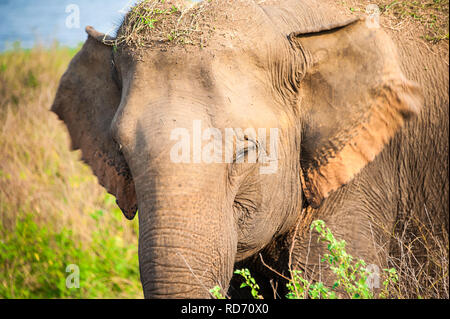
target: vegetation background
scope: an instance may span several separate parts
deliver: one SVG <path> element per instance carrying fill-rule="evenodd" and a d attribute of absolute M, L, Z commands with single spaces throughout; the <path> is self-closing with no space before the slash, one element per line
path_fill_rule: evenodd
<path fill-rule="evenodd" d="M 81 154 L 69 150 L 69 138 L 65 128 L 49 110 L 60 78 L 71 59 L 80 48 L 61 47 L 56 44 L 49 48 L 39 47 L 24 51 L 18 43 L 14 49 L 0 54 L 0 298 L 142 298 L 137 254 L 138 220 L 130 221 L 124 218 L 115 203 L 115 198 L 102 189 L 88 167 L 79 160 Z M 367 4 L 374 3 L 380 7 L 382 15 L 389 27 L 399 29 L 412 26 L 420 41 L 434 50 L 446 50 L 448 56 L 448 20 L 449 0 L 401 1 L 350 1 L 340 1 L 344 10 L 357 13 L 363 11 Z M 443 242 L 431 242 L 424 231 L 424 244 L 428 243 L 434 269 L 433 275 L 404 271 L 404 267 L 408 268 L 408 260 L 417 258 L 406 247 L 405 260 L 398 261 L 399 282 L 406 281 L 423 276 L 426 280 L 414 282 L 415 286 L 408 285 L 398 286 L 399 292 L 395 297 L 410 297 L 408 290 L 420 290 L 420 297 L 448 297 L 448 238 Z M 80 288 L 66 288 L 66 279 L 70 272 L 65 272 L 68 264 L 77 264 L 80 270 Z"/>
<path fill-rule="evenodd" d="M 22 50 L 18 46 L 12 51 L 0 54 L 0 298 L 143 298 L 139 276 L 137 250 L 138 225 L 136 220 L 131 222 L 125 219 L 115 203 L 115 198 L 102 189 L 88 167 L 79 160 L 81 153 L 69 151 L 70 140 L 64 126 L 49 109 L 59 81 L 69 62 L 79 48 L 72 49 L 55 46 L 49 49 L 37 47 L 30 50 Z M 65 270 L 69 264 L 77 264 L 80 270 L 80 289 L 66 289 L 66 277 L 71 274 Z"/>

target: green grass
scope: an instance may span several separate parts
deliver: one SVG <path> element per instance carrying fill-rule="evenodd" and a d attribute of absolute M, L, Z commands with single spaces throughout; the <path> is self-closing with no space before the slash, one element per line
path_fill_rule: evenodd
<path fill-rule="evenodd" d="M 16 224 L 12 230 L 7 230 L 0 225 L 1 240 L 0 245 L 0 262 L 3 266 L 0 270 L 0 295 L 4 298 L 127 298 L 140 296 L 141 287 L 139 281 L 137 250 L 137 246 L 132 246 L 123 241 L 123 228 L 119 222 L 110 221 L 106 226 L 102 220 L 105 214 L 100 210 L 93 213 L 91 217 L 98 229 L 94 231 L 91 242 L 84 242 L 70 229 L 65 227 L 57 231 L 52 224 L 40 226 L 33 220 L 33 214 L 24 214 L 16 220 Z M 72 273 L 66 268 L 70 265 L 76 265 L 79 269 L 79 287 L 72 287 L 66 285 L 67 277 Z M 121 213 L 113 211 L 115 218 L 122 218 Z"/>
<path fill-rule="evenodd" d="M 87 166 L 80 161 L 80 152 L 70 152 L 70 141 L 65 127 L 49 109 L 62 74 L 78 49 L 55 46 L 49 49 L 39 48 L 22 50 L 18 43 L 13 50 L 0 54 L 0 298 L 143 298 L 139 275 L 137 248 L 138 226 L 137 218 L 131 222 L 125 219 L 115 203 L 115 198 L 105 192 Z M 76 264 L 79 268 L 79 288 L 66 288 L 66 280 L 71 273 L 66 271 L 67 265 Z"/>

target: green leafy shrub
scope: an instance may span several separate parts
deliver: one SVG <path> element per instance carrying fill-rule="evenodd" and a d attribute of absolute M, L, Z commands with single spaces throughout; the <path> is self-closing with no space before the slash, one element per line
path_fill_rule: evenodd
<path fill-rule="evenodd" d="M 291 270 L 291 279 L 287 284 L 288 292 L 286 296 L 287 299 L 335 299 L 339 297 L 345 298 L 360 299 L 387 298 L 390 296 L 389 291 L 398 280 L 397 271 L 393 268 L 383 270 L 385 278 L 382 289 L 376 297 L 370 286 L 368 279 L 372 274 L 366 267 L 366 263 L 361 259 L 357 259 L 346 252 L 346 242 L 343 240 L 338 241 L 322 220 L 316 220 L 311 225 L 311 229 L 316 231 L 319 235 L 319 241 L 327 243 L 327 247 L 328 253 L 324 255 L 321 262 L 326 262 L 335 276 L 335 280 L 332 287 L 328 287 L 321 281 L 313 282 L 306 279 L 302 276 L 302 271 L 298 270 Z M 253 298 L 258 299 L 263 299 L 259 292 L 259 286 L 248 269 L 235 270 L 235 274 L 241 275 L 244 281 L 239 288 L 250 287 Z M 224 299 L 219 287 L 217 286 L 210 290 L 211 294 L 216 298 Z"/>
<path fill-rule="evenodd" d="M 329 253 L 325 254 L 321 261 L 327 263 L 336 277 L 333 285 L 330 289 L 321 282 L 311 283 L 300 275 L 303 273 L 295 270 L 291 272 L 291 280 L 287 286 L 289 292 L 286 297 L 290 299 L 302 299 L 308 297 L 314 299 L 335 299 L 337 289 L 345 297 L 355 299 L 371 299 L 375 298 L 374 293 L 368 284 L 368 279 L 371 274 L 367 268 L 364 260 L 355 258 L 346 252 L 346 242 L 343 240 L 338 241 L 322 220 L 316 220 L 311 225 L 311 229 L 314 229 L 319 235 L 319 241 L 327 243 L 327 249 Z M 383 283 L 383 289 L 378 296 L 380 298 L 386 298 L 389 294 L 389 289 L 392 284 L 397 282 L 398 278 L 394 268 L 382 270 L 389 275 Z"/>
<path fill-rule="evenodd" d="M 218 286 L 216 286 L 211 289 L 210 290 L 211 295 L 216 299 L 226 299 L 224 295 L 221 292 L 221 288 Z"/>
<path fill-rule="evenodd" d="M 259 295 L 259 291 L 260 287 L 259 286 L 251 275 L 249 270 L 247 269 L 240 269 L 242 270 L 237 270 L 233 273 L 240 275 L 244 278 L 244 282 L 240 285 L 240 288 L 247 287 L 251 288 L 251 293 L 254 299 L 262 299 L 262 295 Z"/>

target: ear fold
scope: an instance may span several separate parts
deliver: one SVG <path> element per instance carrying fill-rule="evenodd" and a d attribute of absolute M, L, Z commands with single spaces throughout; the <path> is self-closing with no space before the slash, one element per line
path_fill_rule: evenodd
<path fill-rule="evenodd" d="M 66 125 L 70 134 L 73 149 L 82 149 L 82 159 L 91 167 L 99 182 L 110 193 L 116 196 L 118 205 L 129 220 L 135 216 L 137 209 L 137 204 L 134 183 L 130 171 L 117 143 L 112 138 L 110 132 L 110 126 L 120 102 L 121 92 L 111 77 L 111 47 L 107 47 L 92 36 L 92 30 L 87 28 L 87 31 L 90 35 L 79 53 L 74 57 L 65 73 L 61 79 L 55 99 L 51 109 Z"/>
<path fill-rule="evenodd" d="M 348 182 L 381 151 L 383 147 L 408 119 L 418 113 L 422 105 L 422 96 L 417 86 L 405 79 L 399 67 L 395 48 L 392 42 L 382 30 L 367 27 L 364 20 L 358 20 L 305 33 L 292 33 L 289 39 L 304 57 L 307 63 L 306 72 L 299 88 L 301 117 L 303 128 L 301 159 L 303 191 L 308 201 L 314 207 L 318 207 L 328 194 Z"/>

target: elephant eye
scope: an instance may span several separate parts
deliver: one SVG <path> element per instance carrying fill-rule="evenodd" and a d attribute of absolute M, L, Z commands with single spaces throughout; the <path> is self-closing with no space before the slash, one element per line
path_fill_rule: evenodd
<path fill-rule="evenodd" d="M 252 140 L 248 139 L 246 139 L 247 145 L 240 148 L 236 150 L 236 152 L 235 157 L 233 161 L 234 163 L 243 162 L 243 158 L 250 152 L 256 152 L 258 151 L 258 147 L 257 143 Z"/>

